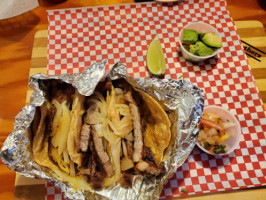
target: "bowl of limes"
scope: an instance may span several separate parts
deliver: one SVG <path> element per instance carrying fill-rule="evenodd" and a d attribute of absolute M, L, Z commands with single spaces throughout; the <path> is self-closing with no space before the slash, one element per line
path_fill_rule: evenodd
<path fill-rule="evenodd" d="M 219 51 L 222 47 L 222 40 L 220 35 L 218 31 L 212 26 L 206 23 L 200 22 L 192 22 L 183 27 L 179 34 L 179 42 L 182 54 L 185 59 L 194 62 L 200 62 L 210 58 L 213 57 L 218 54 Z"/>

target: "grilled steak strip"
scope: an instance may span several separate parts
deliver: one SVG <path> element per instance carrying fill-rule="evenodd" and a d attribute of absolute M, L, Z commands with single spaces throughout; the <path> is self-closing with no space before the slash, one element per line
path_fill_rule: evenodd
<path fill-rule="evenodd" d="M 91 126 L 87 124 L 84 124 L 82 127 L 80 135 L 80 150 L 83 152 L 87 152 L 88 148 L 89 142 L 91 131 Z"/>
<path fill-rule="evenodd" d="M 125 94 L 125 100 L 129 102 L 130 110 L 131 114 L 133 118 L 134 138 L 134 148 L 133 157 L 133 161 L 136 162 L 140 161 L 142 157 L 143 145 L 143 135 L 141 129 L 141 122 L 140 113 L 136 103 L 134 99 L 133 100 L 132 92 L 130 91 Z"/>
<path fill-rule="evenodd" d="M 106 173 L 108 177 L 110 177 L 114 175 L 114 170 L 112 165 L 110 161 L 110 159 L 108 155 L 105 151 L 103 145 L 103 141 L 101 137 L 99 137 L 94 128 L 93 126 L 92 128 L 92 133 L 94 146 L 100 162 L 103 166 L 104 170 Z"/>
<path fill-rule="evenodd" d="M 95 145 L 94 147 L 93 141 L 89 141 L 89 147 L 88 152 L 89 150 L 88 157 L 88 161 L 86 166 L 84 167 L 87 168 L 80 173 L 82 174 L 86 174 L 87 176 L 87 180 L 90 184 L 91 183 L 93 189 L 98 190 L 102 189 L 103 187 L 104 179 L 106 174 L 105 172 L 100 165 L 100 164 L 97 159 L 97 154 L 95 150 Z"/>
<path fill-rule="evenodd" d="M 125 142 L 127 150 L 128 157 L 132 160 L 133 156 L 133 150 L 134 152 L 133 148 L 133 144 L 130 142 L 126 140 Z"/>
<path fill-rule="evenodd" d="M 46 119 L 47 129 L 47 133 L 50 134 L 53 132 L 53 122 L 55 115 L 57 111 L 57 110 L 54 104 L 51 104 L 50 110 L 49 108 L 47 115 L 48 114 Z"/>

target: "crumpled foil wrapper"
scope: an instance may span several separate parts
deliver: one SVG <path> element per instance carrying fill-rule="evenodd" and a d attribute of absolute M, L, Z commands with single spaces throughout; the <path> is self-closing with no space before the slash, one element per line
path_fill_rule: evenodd
<path fill-rule="evenodd" d="M 203 114 L 204 102 L 204 98 L 203 91 L 193 84 L 185 80 L 159 79 L 154 78 L 150 79 L 142 78 L 136 79 L 129 77 L 126 71 L 126 66 L 119 62 L 115 64 L 110 72 L 105 72 L 106 59 L 101 62 L 92 65 L 92 66 L 85 68 L 83 72 L 78 74 L 47 75 L 41 74 L 34 75 L 30 79 L 29 85 L 34 91 L 31 97 L 30 105 L 25 106 L 16 117 L 13 132 L 9 135 L 4 143 L 0 153 L 1 160 L 11 169 L 24 176 L 34 178 L 41 178 L 51 182 L 63 192 L 68 199 L 119 199 L 137 199 L 141 200 L 148 199 L 159 199 L 161 191 L 166 183 L 174 174 L 178 167 L 182 165 L 194 147 L 197 139 L 198 125 Z M 172 144 L 166 152 L 168 156 L 164 164 L 167 171 L 157 177 L 145 177 L 138 175 L 134 176 L 133 181 L 133 187 L 130 189 L 124 189 L 118 184 L 113 187 L 99 191 L 76 191 L 67 183 L 61 182 L 52 178 L 51 171 L 42 169 L 32 158 L 30 140 L 27 131 L 33 119 L 36 106 L 41 106 L 45 101 L 44 92 L 39 84 L 43 79 L 59 79 L 74 86 L 82 94 L 86 96 L 90 96 L 99 82 L 107 76 L 113 80 L 123 78 L 129 82 L 132 86 L 143 90 L 158 100 L 163 107 L 176 115 L 170 120 L 172 124 L 172 133 L 176 137 L 172 139 Z"/>

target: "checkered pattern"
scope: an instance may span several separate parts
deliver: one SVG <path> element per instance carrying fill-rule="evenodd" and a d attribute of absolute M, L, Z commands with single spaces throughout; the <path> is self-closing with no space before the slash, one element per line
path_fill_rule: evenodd
<path fill-rule="evenodd" d="M 231 154 L 220 158 L 208 155 L 196 148 L 192 152 L 185 163 L 177 171 L 162 191 L 161 198 L 174 197 L 178 196 L 261 186 L 266 184 L 266 142 L 265 138 L 266 126 L 265 112 L 249 66 L 233 21 L 227 10 L 225 1 L 209 0 L 190 0 L 171 6 L 163 6 L 154 2 L 150 3 L 87 8 L 82 8 L 62 10 L 53 10 L 48 13 L 49 24 L 48 69 L 48 74 L 73 73 L 81 72 L 84 67 L 107 58 L 110 66 L 119 61 L 127 65 L 129 75 L 136 78 L 149 76 L 145 63 L 147 48 L 154 36 L 158 34 L 165 54 L 167 66 L 165 78 L 177 79 L 181 75 L 205 90 L 207 105 L 218 105 L 230 110 L 238 119 L 242 128 L 242 135 L 239 147 Z M 218 56 L 198 64 L 188 62 L 182 57 L 178 41 L 178 36 L 180 29 L 189 22 L 196 22 L 201 21 L 208 23 L 217 28 L 222 37 L 223 47 Z M 46 198 L 50 198 L 53 191 L 49 185 Z"/>
<path fill-rule="evenodd" d="M 46 193 L 45 200 L 65 200 L 65 197 L 64 199 L 63 195 L 59 189 L 54 186 L 54 185 L 49 182 L 46 182 L 45 186 L 46 190 Z"/>

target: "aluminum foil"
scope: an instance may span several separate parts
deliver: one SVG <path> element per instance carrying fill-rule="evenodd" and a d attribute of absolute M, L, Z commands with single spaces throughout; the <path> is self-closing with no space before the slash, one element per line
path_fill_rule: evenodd
<path fill-rule="evenodd" d="M 106 60 L 102 61 L 84 69 L 82 73 L 76 74 L 50 75 L 40 74 L 35 75 L 30 78 L 29 85 L 34 91 L 31 97 L 30 105 L 24 107 L 16 117 L 13 132 L 9 135 L 4 143 L 0 153 L 1 160 L 11 169 L 24 176 L 34 178 L 42 178 L 51 182 L 62 191 L 67 198 L 72 199 L 120 199 L 137 199 L 141 200 L 148 199 L 159 199 L 163 187 L 174 174 L 179 166 L 184 162 L 194 147 L 197 139 L 198 125 L 203 114 L 204 100 L 203 91 L 193 84 L 185 80 L 159 79 L 154 78 L 150 79 L 143 78 L 135 79 L 129 77 L 126 70 L 126 66 L 119 62 L 114 65 L 110 72 L 105 70 Z M 129 82 L 133 87 L 142 89 L 156 99 L 167 110 L 172 125 L 171 129 L 173 135 L 170 147 L 166 151 L 167 157 L 164 163 L 166 172 L 156 177 L 145 177 L 138 175 L 134 176 L 133 181 L 133 187 L 130 189 L 124 189 L 118 184 L 114 187 L 98 191 L 76 191 L 67 183 L 61 182 L 52 178 L 52 174 L 49 169 L 45 170 L 35 163 L 32 157 L 31 148 L 31 139 L 28 134 L 28 129 L 33 119 L 36 106 L 40 106 L 45 102 L 44 91 L 41 90 L 40 80 L 49 79 L 59 79 L 74 86 L 82 94 L 86 96 L 90 96 L 99 82 L 107 76 L 113 80 L 123 78 Z"/>

